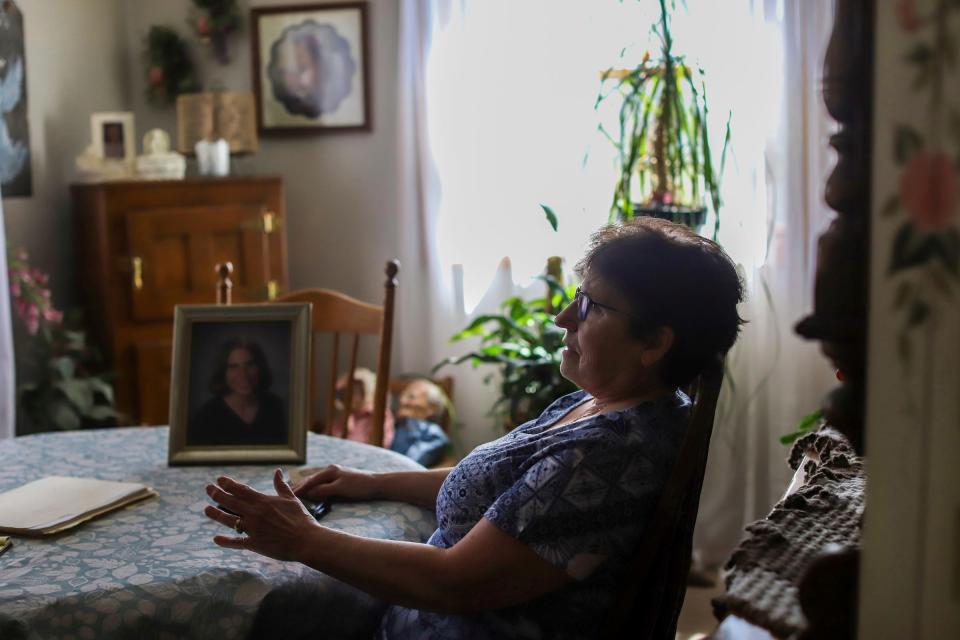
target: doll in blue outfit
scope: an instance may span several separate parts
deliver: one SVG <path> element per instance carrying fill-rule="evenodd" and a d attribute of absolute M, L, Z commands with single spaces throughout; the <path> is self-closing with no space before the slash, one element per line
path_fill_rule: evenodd
<path fill-rule="evenodd" d="M 561 373 L 581 389 L 554 402 L 543 414 L 499 439 L 476 448 L 454 468 L 378 474 L 330 466 L 292 488 L 275 475 L 276 495 L 265 495 L 225 477 L 208 486 L 208 495 L 240 516 L 209 506 L 207 516 L 246 535 L 216 536 L 215 543 L 309 565 L 391 603 L 376 634 L 381 638 L 592 638 L 612 604 L 621 570 L 635 550 L 679 451 L 691 403 L 680 390 L 734 343 L 741 323 L 737 310 L 743 290 L 733 264 L 718 245 L 677 224 L 650 218 L 639 218 L 597 231 L 577 270 L 582 282 L 572 303 L 557 315 L 556 324 L 565 331 Z M 438 528 L 425 544 L 366 539 L 325 528 L 302 510 L 296 495 L 312 499 L 354 500 L 393 499 L 436 509 Z"/>

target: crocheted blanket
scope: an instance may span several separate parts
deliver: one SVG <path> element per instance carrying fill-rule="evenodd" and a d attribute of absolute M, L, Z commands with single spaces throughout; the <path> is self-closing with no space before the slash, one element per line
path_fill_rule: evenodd
<path fill-rule="evenodd" d="M 807 625 L 798 600 L 798 584 L 804 570 L 815 555 L 828 548 L 859 548 L 864 507 L 865 483 L 863 461 L 839 432 L 829 427 L 823 427 L 818 431 L 803 437 L 794 444 L 788 462 L 795 471 L 803 463 L 806 479 L 798 490 L 778 502 L 768 516 L 747 526 L 747 535 L 724 566 L 726 593 L 713 600 L 714 612 L 719 620 L 732 613 L 769 631 L 778 638 L 788 639 L 797 637 Z"/>

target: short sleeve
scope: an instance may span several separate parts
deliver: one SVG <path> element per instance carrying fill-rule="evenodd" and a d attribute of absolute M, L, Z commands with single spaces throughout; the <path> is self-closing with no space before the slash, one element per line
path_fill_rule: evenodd
<path fill-rule="evenodd" d="M 500 495 L 483 516 L 499 528 L 528 546 L 539 555 L 577 580 L 586 578 L 609 559 L 626 558 L 638 542 L 640 533 L 651 514 L 673 457 L 672 447 L 659 447 L 657 440 L 649 441 L 641 431 L 603 417 L 584 433 L 550 444 L 535 456 L 526 470 L 509 489 Z"/>

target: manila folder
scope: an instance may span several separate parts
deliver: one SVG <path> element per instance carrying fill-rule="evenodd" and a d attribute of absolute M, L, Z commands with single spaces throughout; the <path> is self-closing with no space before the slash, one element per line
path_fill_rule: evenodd
<path fill-rule="evenodd" d="M 49 476 L 0 494 L 0 533 L 41 536 L 59 532 L 108 512 L 157 494 L 151 487 L 137 483 L 108 481 L 95 479 L 54 476 Z"/>

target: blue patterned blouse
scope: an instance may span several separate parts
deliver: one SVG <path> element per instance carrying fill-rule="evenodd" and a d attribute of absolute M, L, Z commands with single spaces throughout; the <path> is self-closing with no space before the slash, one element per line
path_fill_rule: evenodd
<path fill-rule="evenodd" d="M 682 392 L 621 411 L 598 415 L 553 429 L 547 429 L 578 404 L 591 398 L 580 390 L 556 401 L 539 417 L 499 439 L 476 448 L 451 471 L 439 491 L 436 509 L 438 527 L 427 543 L 445 549 L 457 543 L 484 517 L 575 579 L 564 588 L 511 608 L 463 615 L 443 614 L 392 605 L 386 614 L 376 637 L 385 639 L 482 638 L 595 638 L 603 617 L 611 605 L 613 589 L 648 520 L 678 452 L 691 402 Z"/>

